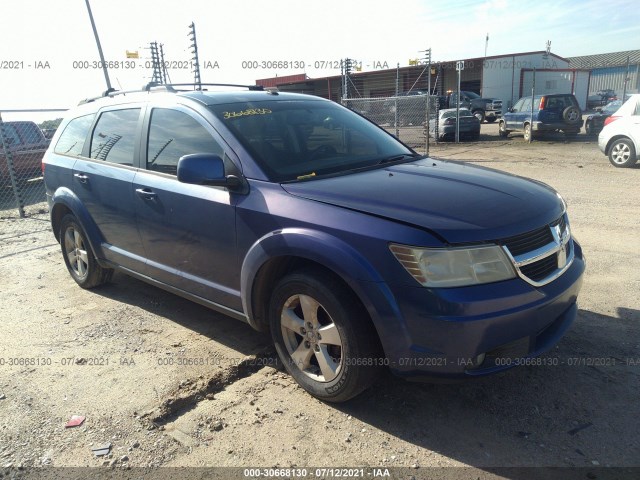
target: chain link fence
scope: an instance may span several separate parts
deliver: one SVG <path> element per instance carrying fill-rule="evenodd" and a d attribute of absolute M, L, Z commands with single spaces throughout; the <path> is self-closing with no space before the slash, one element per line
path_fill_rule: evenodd
<path fill-rule="evenodd" d="M 43 220 L 48 221 L 48 211 L 42 174 L 42 159 L 55 129 L 43 130 L 34 120 L 11 120 L 12 114 L 0 113 L 0 241 L 6 236 L 12 234 L 41 228 Z M 25 112 L 18 112 L 12 111 L 12 113 L 21 113 L 23 118 Z M 29 220 L 40 220 L 40 222 L 26 222 Z M 64 112 L 60 111 L 59 116 Z"/>
<path fill-rule="evenodd" d="M 417 92 L 413 94 L 409 94 L 380 98 L 361 98 L 343 99 L 344 105 L 369 119 L 394 135 L 404 143 L 415 149 L 427 149 L 427 130 L 437 128 L 437 118 L 440 104 L 439 97 L 434 95 L 431 96 Z M 436 133 L 435 138 L 439 138 Z M 426 115 L 429 110 L 430 114 Z"/>

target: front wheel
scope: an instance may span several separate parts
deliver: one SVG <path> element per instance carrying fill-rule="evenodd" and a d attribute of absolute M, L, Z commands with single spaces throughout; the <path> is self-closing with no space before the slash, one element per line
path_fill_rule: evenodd
<path fill-rule="evenodd" d="M 532 134 L 531 124 L 526 124 L 524 127 L 524 140 L 528 142 L 532 140 L 533 139 Z"/>
<path fill-rule="evenodd" d="M 608 156 L 610 161 L 615 167 L 626 168 L 633 166 L 637 160 L 634 145 L 631 140 L 624 138 L 618 139 L 611 145 Z"/>
<path fill-rule="evenodd" d="M 585 132 L 587 136 L 591 136 L 596 134 L 595 133 L 591 122 L 589 121 L 588 120 L 585 124 Z"/>
<path fill-rule="evenodd" d="M 98 263 L 87 240 L 86 234 L 78 222 L 75 216 L 68 214 L 62 218 L 60 225 L 59 236 L 63 257 L 68 270 L 73 279 L 83 288 L 89 289 L 103 284 L 110 281 L 114 270 L 101 267 Z"/>
<path fill-rule="evenodd" d="M 485 118 L 485 112 L 481 110 L 477 110 L 472 112 L 474 116 L 478 119 L 481 124 L 482 124 Z"/>
<path fill-rule="evenodd" d="M 498 129 L 499 128 L 498 132 L 500 137 L 505 138 L 509 135 L 509 131 L 506 128 L 506 123 L 505 121 L 501 121 L 500 120 Z"/>
<path fill-rule="evenodd" d="M 321 271 L 293 273 L 283 278 L 276 286 L 272 295 L 269 310 L 271 331 L 276 350 L 286 369 L 301 387 L 320 400 L 332 402 L 342 402 L 353 398 L 371 385 L 376 377 L 381 361 L 378 338 L 366 312 L 350 291 L 331 275 Z"/>

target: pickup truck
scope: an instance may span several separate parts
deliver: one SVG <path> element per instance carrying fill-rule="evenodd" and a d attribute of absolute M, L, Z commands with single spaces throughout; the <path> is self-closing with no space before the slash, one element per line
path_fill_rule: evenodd
<path fill-rule="evenodd" d="M 42 175 L 41 165 L 43 156 L 50 143 L 38 126 L 33 121 L 10 121 L 1 123 L 2 133 L 4 140 L 4 145 L 11 154 L 13 161 L 15 175 L 17 181 L 24 181 Z M 8 161 L 5 150 L 0 142 L 0 180 L 3 184 L 9 181 Z"/>
<path fill-rule="evenodd" d="M 488 98 L 484 98 L 476 93 L 468 91 L 460 91 L 460 108 L 465 108 L 471 111 L 481 123 L 485 120 L 491 124 L 501 117 L 502 113 L 502 101 L 498 99 Z M 440 108 L 456 108 L 457 104 L 457 92 L 452 92 L 447 95 L 439 97 L 439 104 Z"/>

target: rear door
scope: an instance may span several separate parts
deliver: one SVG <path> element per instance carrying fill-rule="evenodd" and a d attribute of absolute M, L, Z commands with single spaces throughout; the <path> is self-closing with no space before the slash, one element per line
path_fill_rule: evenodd
<path fill-rule="evenodd" d="M 144 266 L 144 253 L 137 227 L 133 200 L 132 185 L 137 169 L 139 154 L 139 134 L 143 117 L 143 107 L 138 105 L 106 109 L 101 111 L 92 130 L 89 145 L 84 145 L 83 156 L 78 158 L 73 167 L 71 183 L 72 189 L 87 210 L 101 232 L 103 251 L 108 260 L 135 271 L 141 271 Z"/>
<path fill-rule="evenodd" d="M 148 112 L 144 127 L 143 166 L 136 178 L 133 186 L 135 210 L 138 218 L 138 225 L 147 258 L 147 274 L 154 279 L 237 311 L 242 311 L 239 289 L 240 281 L 236 258 L 235 198 L 225 188 L 181 183 L 176 177 L 178 160 L 183 155 L 198 153 L 213 153 L 226 159 L 227 174 L 234 167 L 226 155 L 230 150 L 211 126 L 196 112 L 184 106 L 173 106 L 169 108 L 153 108 Z"/>

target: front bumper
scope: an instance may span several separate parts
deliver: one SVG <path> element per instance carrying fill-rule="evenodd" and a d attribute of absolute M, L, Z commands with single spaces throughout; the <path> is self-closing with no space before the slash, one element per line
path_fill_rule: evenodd
<path fill-rule="evenodd" d="M 386 355 L 386 362 L 394 374 L 411 379 L 460 378 L 485 375 L 513 367 L 550 349 L 565 333 L 577 315 L 576 301 L 581 286 L 585 264 L 580 246 L 574 242 L 575 258 L 570 268 L 556 280 L 541 287 L 535 287 L 519 279 L 471 287 L 444 289 L 429 289 L 421 287 L 391 287 L 401 316 L 397 331 L 403 334 L 381 336 Z"/>

